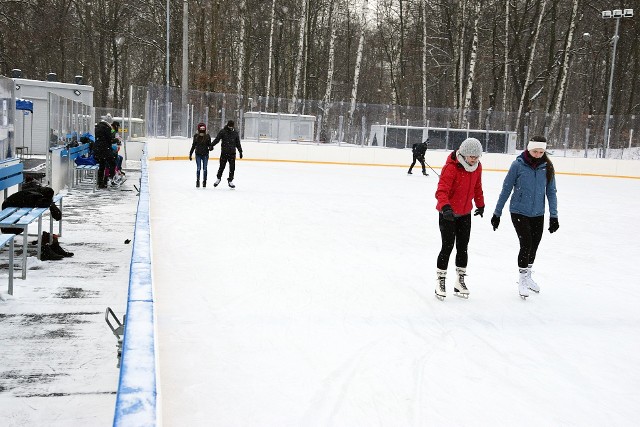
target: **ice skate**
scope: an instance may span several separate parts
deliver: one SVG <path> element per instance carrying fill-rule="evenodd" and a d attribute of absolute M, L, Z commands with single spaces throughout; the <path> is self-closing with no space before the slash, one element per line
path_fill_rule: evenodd
<path fill-rule="evenodd" d="M 437 282 L 435 290 L 436 299 L 437 298 L 442 301 L 443 301 L 446 296 L 446 287 L 445 283 L 446 279 L 446 270 L 442 270 L 438 269 L 437 272 Z"/>
<path fill-rule="evenodd" d="M 408 175 L 411 175 L 412 173 L 412 171 L 408 171 Z"/>
<path fill-rule="evenodd" d="M 427 174 L 426 171 L 423 171 L 422 174 L 425 176 L 429 176 L 428 172 Z"/>
<path fill-rule="evenodd" d="M 235 186 L 231 180 L 230 181 L 229 179 L 228 184 L 231 189 L 234 189 L 235 187 Z"/>
<path fill-rule="evenodd" d="M 456 267 L 457 279 L 454 285 L 454 295 L 463 298 L 468 299 L 469 293 L 467 286 L 466 286 L 464 277 L 466 276 L 466 268 Z"/>
<path fill-rule="evenodd" d="M 519 271 L 520 275 L 518 283 L 518 288 L 519 294 L 522 299 L 526 299 L 529 295 L 529 289 L 527 277 L 527 273 L 528 269 L 526 268 L 520 268 Z"/>
<path fill-rule="evenodd" d="M 219 179 L 218 177 L 217 179 L 214 183 L 214 187 L 217 187 L 221 181 L 220 177 Z"/>
<path fill-rule="evenodd" d="M 198 179 L 196 182 L 196 188 L 199 188 L 200 186 L 200 182 Z"/>
<path fill-rule="evenodd" d="M 206 188 L 206 185 L 207 181 L 205 180 L 203 180 L 202 187 L 205 188 Z"/>
<path fill-rule="evenodd" d="M 540 293 L 540 288 L 538 284 L 532 279 L 532 264 L 529 264 L 527 271 L 527 282 L 528 288 L 532 291 L 536 293 Z"/>

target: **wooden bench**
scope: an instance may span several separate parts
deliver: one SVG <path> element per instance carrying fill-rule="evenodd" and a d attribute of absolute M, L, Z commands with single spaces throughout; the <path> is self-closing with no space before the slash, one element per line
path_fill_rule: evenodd
<path fill-rule="evenodd" d="M 14 234 L 0 234 L 0 248 L 4 248 L 8 243 L 9 247 L 9 265 L 8 288 L 8 294 L 13 296 L 13 285 L 14 263 Z"/>
<path fill-rule="evenodd" d="M 38 220 L 37 256 L 39 260 L 41 256 L 42 244 L 42 215 L 49 210 L 49 207 L 43 208 L 34 208 L 30 207 L 24 208 L 12 207 L 8 207 L 0 211 L 0 228 L 17 228 L 22 229 L 23 241 L 22 273 L 21 278 L 26 280 L 26 264 L 28 252 L 28 226 Z M 15 185 L 21 186 L 23 179 L 23 163 L 15 163 L 15 159 L 9 159 L 0 163 L 0 190 L 4 190 L 4 198 L 8 198 L 8 190 Z M 62 202 L 64 195 L 59 194 L 54 196 L 53 201 L 59 208 L 61 212 L 63 207 Z M 50 214 L 50 224 L 49 231 L 51 244 L 53 237 L 53 219 Z M 59 223 L 59 235 L 62 235 L 62 217 Z M 1 236 L 9 235 L 14 236 L 14 234 L 8 233 Z"/>
<path fill-rule="evenodd" d="M 69 165 L 69 170 L 73 174 L 69 176 L 69 189 L 87 179 L 90 179 L 93 184 L 93 191 L 96 191 L 98 183 L 98 173 L 99 165 L 77 165 L 75 162 L 76 159 L 89 154 L 89 144 L 87 143 L 66 149 L 61 152 L 61 157 L 68 157 Z"/>
<path fill-rule="evenodd" d="M 42 241 L 42 216 L 50 208 L 24 208 L 8 207 L 0 211 L 0 228 L 17 228 L 22 229 L 23 242 L 22 267 L 22 273 L 21 278 L 26 280 L 28 247 L 28 228 L 30 224 L 37 220 L 38 224 L 37 251 L 37 258 L 41 259 Z"/>

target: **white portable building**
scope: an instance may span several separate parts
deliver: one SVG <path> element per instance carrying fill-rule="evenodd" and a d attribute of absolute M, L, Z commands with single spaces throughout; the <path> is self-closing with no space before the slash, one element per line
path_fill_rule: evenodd
<path fill-rule="evenodd" d="M 255 112 L 246 112 L 244 115 L 244 134 L 243 138 L 248 140 L 290 142 L 312 142 L 315 138 L 314 130 L 315 126 L 316 116 L 308 115 Z"/>
<path fill-rule="evenodd" d="M 74 101 L 79 101 L 89 107 L 93 107 L 93 98 L 94 88 L 88 85 L 50 81 L 43 81 L 19 78 L 13 78 L 15 86 L 15 97 L 33 102 L 33 112 L 16 111 L 15 124 L 15 137 L 14 142 L 16 146 L 27 146 L 30 154 L 46 154 L 49 148 L 50 135 L 49 122 L 49 92 Z"/>

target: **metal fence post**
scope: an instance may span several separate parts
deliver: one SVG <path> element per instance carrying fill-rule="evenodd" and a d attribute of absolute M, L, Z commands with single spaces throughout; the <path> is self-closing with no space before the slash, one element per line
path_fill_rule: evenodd
<path fill-rule="evenodd" d="M 588 156 L 589 139 L 590 135 L 590 129 L 588 126 L 585 130 L 585 151 L 584 158 L 587 158 Z"/>
<path fill-rule="evenodd" d="M 569 130 L 568 120 L 567 123 L 565 127 L 564 147 L 564 157 L 566 157 L 567 153 L 568 146 Z M 567 119 L 569 117 L 568 113 L 567 115 Z"/>

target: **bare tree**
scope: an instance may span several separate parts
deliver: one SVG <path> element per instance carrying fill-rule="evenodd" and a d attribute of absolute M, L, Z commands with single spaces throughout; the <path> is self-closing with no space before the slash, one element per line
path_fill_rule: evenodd
<path fill-rule="evenodd" d="M 510 22 L 509 18 L 510 4 L 510 0 L 504 1 L 505 7 L 505 21 L 504 36 L 505 34 L 504 43 L 504 60 L 503 83 L 503 96 L 502 107 L 503 111 L 508 111 L 508 106 L 507 102 L 508 96 L 508 86 L 509 54 L 509 30 Z"/>
<path fill-rule="evenodd" d="M 528 95 L 531 83 L 531 76 L 534 64 L 536 49 L 541 29 L 547 0 L 541 0 L 541 6 L 538 12 L 538 19 L 534 34 L 531 41 L 529 48 L 530 55 L 526 67 L 526 76 L 522 86 L 522 92 L 521 94 L 516 122 L 516 130 L 520 132 L 521 121 L 526 99 Z"/>
<path fill-rule="evenodd" d="M 367 0 L 363 0 L 363 4 L 361 13 L 360 30 L 360 34 L 356 57 L 354 72 L 354 76 L 350 102 L 351 104 L 349 111 L 349 115 L 350 121 L 352 121 L 356 103 L 358 91 L 358 84 L 360 76 L 363 51 L 366 27 L 366 16 L 368 8 L 368 4 Z"/>
<path fill-rule="evenodd" d="M 559 70 L 559 89 L 552 107 L 550 109 L 552 116 L 551 121 L 549 126 L 552 131 L 556 128 L 562 109 L 567 83 L 568 74 L 570 65 L 572 48 L 578 12 L 579 0 L 573 0 L 573 7 L 564 47 L 562 64 Z"/>
<path fill-rule="evenodd" d="M 273 47 L 273 37 L 275 21 L 275 10 L 276 0 L 272 0 L 271 12 L 270 17 L 269 45 L 268 54 L 268 75 L 265 93 L 268 104 L 269 101 L 269 97 L 271 93 L 271 83 L 272 69 Z"/>
<path fill-rule="evenodd" d="M 246 19 L 245 15 L 246 9 L 246 0 L 239 0 L 239 13 L 240 25 L 238 43 L 237 79 L 236 84 L 237 89 L 236 92 L 239 99 L 237 104 L 240 105 L 240 100 L 243 94 L 243 85 L 245 74 L 245 46 L 247 42 L 245 32 Z"/>
<path fill-rule="evenodd" d="M 302 70 L 304 54 L 306 24 L 307 18 L 307 6 L 308 0 L 302 0 L 302 9 L 299 23 L 300 25 L 298 39 L 298 54 L 295 69 L 294 84 L 291 96 L 291 102 L 289 106 L 289 113 L 294 113 L 298 99 L 298 93 L 302 76 Z"/>
<path fill-rule="evenodd" d="M 337 31 L 337 24 L 334 17 L 334 9 L 335 1 L 331 0 L 330 1 L 328 16 L 330 28 L 330 35 L 327 66 L 327 73 L 325 93 L 323 99 L 323 103 L 324 113 L 323 120 L 326 121 L 329 111 L 331 99 L 334 75 L 335 53 L 335 47 Z"/>
<path fill-rule="evenodd" d="M 473 34 L 470 59 L 469 62 L 469 68 L 467 80 L 467 85 L 463 109 L 463 116 L 461 122 L 461 127 L 465 127 L 468 122 L 468 114 L 470 107 L 474 83 L 475 69 L 477 62 L 478 41 L 479 37 L 478 24 L 480 16 L 481 0 L 475 0 Z"/>

